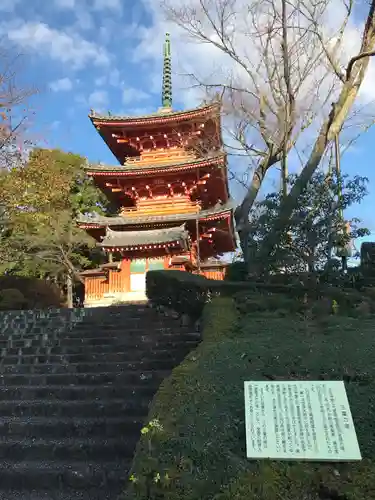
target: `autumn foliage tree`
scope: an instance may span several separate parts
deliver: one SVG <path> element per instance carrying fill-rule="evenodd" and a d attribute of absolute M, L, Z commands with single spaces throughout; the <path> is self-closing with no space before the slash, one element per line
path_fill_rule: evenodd
<path fill-rule="evenodd" d="M 105 199 L 86 176 L 84 170 L 87 161 L 80 156 L 58 150 L 35 149 L 24 164 L 12 169 L 0 179 L 0 185 L 7 216 L 7 234 L 1 246 L 3 258 L 2 269 L 11 272 L 21 274 L 53 277 L 64 284 L 67 291 L 68 305 L 72 306 L 72 289 L 74 280 L 80 280 L 79 270 L 91 266 L 90 250 L 94 245 L 94 240 L 77 227 L 75 220 L 79 213 L 99 211 L 104 207 Z"/>

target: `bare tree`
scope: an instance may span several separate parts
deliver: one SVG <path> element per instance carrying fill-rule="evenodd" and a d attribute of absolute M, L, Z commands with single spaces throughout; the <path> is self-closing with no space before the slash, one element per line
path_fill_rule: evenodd
<path fill-rule="evenodd" d="M 29 120 L 32 113 L 28 106 L 29 98 L 36 93 L 35 89 L 24 88 L 18 84 L 17 78 L 20 71 L 19 63 L 21 58 L 19 55 L 14 56 L 10 49 L 5 48 L 0 46 L 0 169 L 4 168 L 8 168 L 15 165 L 22 155 L 22 149 L 28 142 L 25 135 L 26 130 L 29 124 Z"/>
<path fill-rule="evenodd" d="M 375 55 L 375 0 L 372 0 L 370 6 L 363 32 L 361 46 L 357 55 L 351 58 L 344 73 L 340 74 L 342 84 L 340 92 L 332 107 L 328 116 L 321 127 L 308 160 L 304 166 L 295 184 L 281 206 L 280 214 L 274 225 L 273 229 L 265 239 L 262 246 L 261 257 L 266 258 L 280 239 L 283 232 L 287 226 L 293 209 L 312 176 L 317 169 L 328 146 L 339 134 L 350 111 L 354 104 L 368 68 L 370 57 Z"/>
<path fill-rule="evenodd" d="M 368 39 L 362 46 L 358 56 L 350 61 L 346 71 L 342 63 L 345 52 L 345 33 L 349 26 L 353 8 L 353 0 L 339 0 L 335 3 L 340 5 L 339 15 L 332 20 L 331 1 L 325 0 L 196 0 L 188 7 L 175 7 L 175 2 L 164 0 L 163 5 L 169 19 L 178 25 L 193 41 L 215 47 L 223 56 L 219 74 L 202 75 L 190 74 L 195 86 L 205 89 L 210 94 L 219 92 L 222 97 L 227 151 L 252 167 L 251 179 L 246 188 L 246 194 L 234 213 L 245 259 L 248 259 L 249 214 L 267 173 L 271 167 L 280 164 L 282 173 L 285 207 L 296 201 L 297 186 L 303 187 L 314 172 L 304 170 L 300 181 L 288 195 L 287 179 L 287 159 L 291 152 L 311 145 L 313 135 L 332 120 L 331 102 L 335 100 L 345 113 L 335 112 L 335 123 L 339 118 L 341 125 L 334 130 L 339 131 L 354 101 L 358 91 L 357 85 L 363 78 L 369 60 L 364 55 L 373 48 Z M 323 159 L 327 145 L 335 133 L 330 123 L 331 131 L 321 150 L 316 168 Z M 356 90 L 350 102 L 340 97 L 345 86 L 348 97 Z M 288 213 L 285 208 L 282 220 L 284 224 Z M 241 182 L 241 178 L 235 173 L 231 175 Z"/>

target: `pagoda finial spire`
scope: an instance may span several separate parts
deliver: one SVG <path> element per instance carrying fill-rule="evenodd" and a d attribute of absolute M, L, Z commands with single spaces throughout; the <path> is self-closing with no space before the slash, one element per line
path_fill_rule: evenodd
<path fill-rule="evenodd" d="M 170 33 L 166 33 L 164 45 L 164 57 L 163 72 L 162 95 L 162 104 L 163 108 L 172 108 L 172 86 L 171 63 Z"/>

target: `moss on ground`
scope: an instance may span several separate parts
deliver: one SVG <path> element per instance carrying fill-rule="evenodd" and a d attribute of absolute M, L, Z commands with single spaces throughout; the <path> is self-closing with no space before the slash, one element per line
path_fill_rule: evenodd
<path fill-rule="evenodd" d="M 202 500 L 317 500 L 322 498 L 341 500 L 375 500 L 375 365 L 374 318 L 361 319 L 337 317 L 318 321 L 296 315 L 286 318 L 264 313 L 240 316 L 232 300 L 220 298 L 206 306 L 204 317 L 204 340 L 163 383 L 152 404 L 150 419 L 158 419 L 165 430 L 152 440 L 143 435 L 138 446 L 132 471 L 136 480 L 128 489 L 125 496 L 129 499 Z M 246 458 L 243 388 L 243 380 L 279 379 L 344 379 L 361 450 L 364 461 L 349 464 L 297 463 L 269 461 L 251 461 Z M 169 481 L 153 481 L 156 472 Z M 152 478 L 147 489 L 143 481 L 145 477 Z"/>

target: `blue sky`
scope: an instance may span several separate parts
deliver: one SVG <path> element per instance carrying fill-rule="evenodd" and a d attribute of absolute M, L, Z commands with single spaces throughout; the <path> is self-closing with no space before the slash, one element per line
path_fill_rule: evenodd
<path fill-rule="evenodd" d="M 32 99 L 31 107 L 35 115 L 32 122 L 33 134 L 37 141 L 48 147 L 57 147 L 84 155 L 91 161 L 112 163 L 116 161 L 88 120 L 87 115 L 90 108 L 114 113 L 131 115 L 156 111 L 161 104 L 160 97 L 163 37 L 166 31 L 172 31 L 172 56 L 174 67 L 174 108 L 192 107 L 200 103 L 198 96 L 181 77 L 181 73 L 198 72 L 207 65 L 209 54 L 205 48 L 195 46 L 194 50 L 186 44 L 174 27 L 167 24 L 155 2 L 151 0 L 0 0 L 0 39 L 16 53 L 22 55 L 19 63 L 21 83 L 38 88 L 40 94 Z M 350 211 L 349 216 L 360 216 L 371 230 L 375 231 L 374 217 L 375 171 L 373 167 L 373 145 L 375 141 L 375 129 L 371 129 L 343 156 L 343 171 L 353 175 L 357 174 L 367 176 L 370 181 L 370 194 L 361 204 Z M 232 185 L 232 192 L 237 198 L 240 194 L 239 186 Z M 373 84 L 367 86 L 367 90 L 373 88 Z"/>

